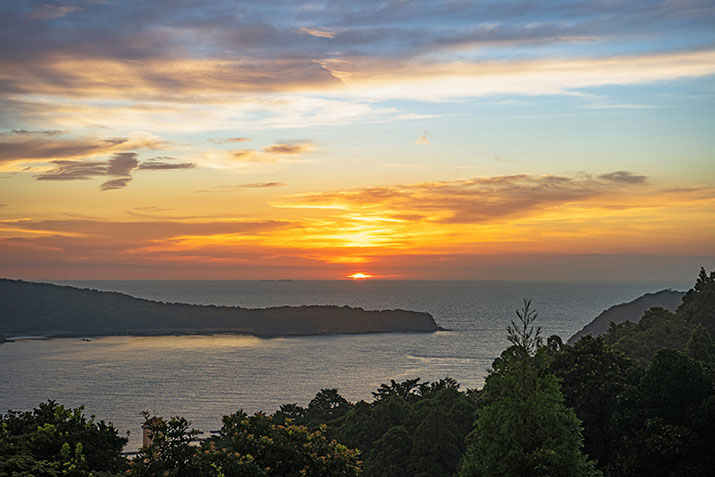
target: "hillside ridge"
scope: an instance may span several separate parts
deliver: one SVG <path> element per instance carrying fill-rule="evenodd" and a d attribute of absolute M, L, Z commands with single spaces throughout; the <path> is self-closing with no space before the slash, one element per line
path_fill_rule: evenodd
<path fill-rule="evenodd" d="M 619 304 L 612 306 L 601 313 L 568 340 L 568 344 L 573 344 L 584 335 L 599 336 L 605 334 L 611 322 L 618 324 L 628 321 L 635 323 L 639 321 L 644 312 L 654 307 L 659 307 L 664 308 L 670 311 L 674 311 L 680 304 L 685 292 L 676 291 L 671 289 L 665 289 L 660 291 L 651 293 L 647 293 L 629 302 Z"/>
<path fill-rule="evenodd" d="M 299 335 L 342 334 L 414 331 L 431 332 L 440 330 L 430 313 L 402 310 L 368 310 L 347 306 L 323 305 L 285 306 L 253 309 L 241 307 L 158 302 L 119 293 L 0 278 L 0 333 L 8 337 L 20 335 L 73 336 L 188 334 L 201 333 L 239 333 L 265 337 Z"/>

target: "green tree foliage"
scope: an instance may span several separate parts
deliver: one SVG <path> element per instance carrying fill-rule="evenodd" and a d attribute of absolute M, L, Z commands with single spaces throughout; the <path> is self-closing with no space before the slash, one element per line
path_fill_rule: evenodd
<path fill-rule="evenodd" d="M 375 398 L 372 403 L 358 402 L 339 420 L 333 423 L 331 432 L 339 441 L 363 451 L 365 476 L 393 476 L 416 475 L 448 476 L 453 475 L 466 448 L 464 440 L 471 429 L 476 406 L 474 400 L 465 393 L 459 391 L 459 384 L 451 378 L 446 378 L 433 383 L 423 383 L 418 379 L 409 379 L 402 382 L 392 381 L 388 384 L 384 384 L 373 394 Z"/>
<path fill-rule="evenodd" d="M 109 474 L 119 473 L 126 468 L 126 462 L 121 453 L 127 439 L 118 435 L 118 431 L 109 423 L 94 420 L 94 415 L 88 419 L 83 412 L 83 407 L 71 409 L 57 404 L 53 401 L 49 401 L 28 412 L 10 412 L 0 416 L 0 475 L 27 476 L 87 476 L 102 472 Z"/>
<path fill-rule="evenodd" d="M 284 405 L 272 416 L 239 412 L 225 417 L 220 434 L 200 444 L 185 418 L 147 419 L 154 440 L 128 465 L 120 453 L 125 442 L 111 425 L 84 418 L 81 408 L 69 410 L 50 401 L 31 412 L 0 415 L 0 475 L 22 476 L 155 475 L 182 476 L 352 476 L 364 471 L 365 476 L 475 476 L 588 476 L 601 474 L 617 477 L 634 475 L 663 476 L 710 475 L 715 465 L 712 443 L 715 439 L 715 344 L 712 339 L 715 275 L 701 270 L 698 280 L 675 313 L 654 307 L 637 323 L 612 324 L 605 336 L 598 338 L 585 337 L 570 347 L 553 335 L 545 343 L 528 299 L 506 331 L 510 346 L 494 361 L 483 389 L 460 392 L 458 383 L 449 377 L 429 384 L 417 378 L 380 385 L 371 402 L 350 403 L 334 389 L 322 389 L 305 408 L 296 403 Z M 597 470 L 586 454 L 596 459 Z"/>
<path fill-rule="evenodd" d="M 462 439 L 458 437 L 457 429 L 453 429 L 451 419 L 440 406 L 434 406 L 428 411 L 414 431 L 413 444 L 410 455 L 408 468 L 414 471 L 410 474 L 416 477 L 428 477 L 442 475 L 452 475 L 458 465 L 464 450 L 461 444 Z"/>
<path fill-rule="evenodd" d="M 691 333 L 685 349 L 687 354 L 695 360 L 712 365 L 715 361 L 715 345 L 708 330 L 702 324 L 698 323 Z"/>
<path fill-rule="evenodd" d="M 584 427 L 584 451 L 602 467 L 609 466 L 616 448 L 614 438 L 618 431 L 613 427 L 612 416 L 619 406 L 619 397 L 628 387 L 628 377 L 630 373 L 635 372 L 636 364 L 622 353 L 611 349 L 602 337 L 594 338 L 590 336 L 585 336 L 572 346 L 564 347 L 552 356 L 548 369 L 560 379 L 565 404 L 569 407 L 573 408 Z"/>
<path fill-rule="evenodd" d="M 370 457 L 365 463 L 365 473 L 368 476 L 379 477 L 387 477 L 405 475 L 409 475 L 410 461 L 410 457 L 412 449 L 413 439 L 406 427 L 401 425 L 390 428 L 387 432 L 374 442 L 370 450 Z"/>
<path fill-rule="evenodd" d="M 518 324 L 514 323 L 507 329 L 507 338 L 512 344 L 494 364 L 494 368 L 487 378 L 484 390 L 488 397 L 486 406 L 479 410 L 474 430 L 468 438 L 469 445 L 459 472 L 461 476 L 586 476 L 600 474 L 582 451 L 582 440 L 580 423 L 573 410 L 565 406 L 557 378 L 545 369 L 546 357 L 549 353 L 549 348 L 541 347 L 540 329 L 533 326 L 537 314 L 531 309 L 529 300 L 525 300 L 523 308 L 517 311 Z"/>
<path fill-rule="evenodd" d="M 363 451 L 366 461 L 370 462 L 372 458 L 370 453 L 374 443 L 387 433 L 391 428 L 400 426 L 412 420 L 414 415 L 412 407 L 405 401 L 397 397 L 393 397 L 382 401 L 369 404 L 363 401 L 358 402 L 335 429 L 336 438 L 350 447 L 354 447 Z"/>
<path fill-rule="evenodd" d="M 218 436 L 210 439 L 202 445 L 198 460 L 201 467 L 201 475 L 214 476 L 224 475 L 277 476 L 355 476 L 360 474 L 360 464 L 358 452 L 334 441 L 329 441 L 323 434 L 324 427 L 311 432 L 304 426 L 276 424 L 273 417 L 259 413 L 250 416 L 241 411 L 223 418 L 223 424 Z"/>
<path fill-rule="evenodd" d="M 378 402 L 389 399 L 393 397 L 397 397 L 409 403 L 412 403 L 420 399 L 420 393 L 421 389 L 420 384 L 420 378 L 416 378 L 412 379 L 408 379 L 402 382 L 398 382 L 391 380 L 389 385 L 381 384 L 377 391 L 372 393 L 376 402 Z"/>
<path fill-rule="evenodd" d="M 131 463 L 131 475 L 145 477 L 160 475 L 182 477 L 197 475 L 197 466 L 195 461 L 196 453 L 196 448 L 191 444 L 198 434 L 197 430 L 191 429 L 189 421 L 180 417 L 173 417 L 168 420 L 158 417 L 149 417 L 149 412 L 144 412 L 145 421 L 144 425 L 148 427 L 151 444 L 142 448 L 140 452 Z"/>
<path fill-rule="evenodd" d="M 612 325 L 605 339 L 612 345 L 615 350 L 621 351 L 641 363 L 646 363 L 659 350 L 663 348 L 684 349 L 692 331 L 692 325 L 681 316 L 659 307 L 655 307 L 645 312 L 638 324 L 625 323 L 617 325 Z M 617 335 L 618 339 L 614 339 Z"/>
<path fill-rule="evenodd" d="M 620 400 L 619 410 L 614 415 L 615 426 L 619 432 L 615 462 L 610 468 L 610 474 L 618 476 L 637 475 L 667 476 L 674 475 L 707 475 L 715 466 L 715 458 L 710 450 L 715 434 L 712 425 L 715 414 L 715 397 L 712 380 L 703 368 L 701 363 L 676 350 L 662 349 L 655 355 L 637 383 L 626 390 Z"/>
<path fill-rule="evenodd" d="M 711 445 L 715 438 L 715 431 L 711 424 L 715 419 L 715 393 L 712 386 L 715 381 L 715 346 L 706 325 L 714 305 L 711 294 L 714 286 L 713 276 L 701 271 L 696 284 L 675 314 L 656 307 L 645 313 L 639 323 L 612 324 L 607 335 L 602 338 L 583 338 L 573 346 L 551 353 L 549 369 L 562 379 L 566 404 L 572 406 L 584 425 L 585 448 L 607 475 L 618 476 L 643 475 L 708 475 L 715 466 Z"/>
<path fill-rule="evenodd" d="M 684 295 L 682 302 L 674 314 L 662 308 L 653 308 L 645 312 L 638 323 L 625 322 L 617 325 L 611 323 L 605 338 L 607 343 L 643 364 L 647 363 L 659 349 L 666 348 L 685 350 L 696 328 L 702 325 L 707 331 L 711 338 L 715 332 L 715 270 L 708 275 L 702 267 L 693 288 Z M 710 344 L 705 343 L 705 334 L 699 331 L 696 339 L 700 340 L 700 351 L 715 346 L 710 338 Z"/>
<path fill-rule="evenodd" d="M 305 419 L 306 423 L 314 427 L 324 423 L 328 424 L 342 417 L 351 409 L 352 405 L 344 397 L 339 394 L 337 389 L 321 389 L 310 402 L 305 413 Z"/>
<path fill-rule="evenodd" d="M 683 317 L 694 325 L 700 323 L 707 329 L 711 336 L 715 334 L 715 271 L 711 271 L 708 275 L 703 267 L 700 269 L 699 275 L 693 288 L 687 292 L 683 298 L 682 303 L 677 310 L 677 314 Z"/>
<path fill-rule="evenodd" d="M 274 415 L 276 419 L 281 422 L 285 422 L 288 418 L 293 422 L 303 422 L 306 413 L 306 409 L 300 406 L 296 403 L 291 403 L 289 404 L 285 404 L 280 406 L 279 410 Z"/>

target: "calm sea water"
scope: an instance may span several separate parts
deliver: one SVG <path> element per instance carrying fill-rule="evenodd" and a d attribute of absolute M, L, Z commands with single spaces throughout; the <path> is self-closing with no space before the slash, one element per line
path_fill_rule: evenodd
<path fill-rule="evenodd" d="M 302 337 L 263 339 L 245 336 L 98 337 L 88 342 L 77 339 L 26 340 L 0 345 L 0 410 L 28 410 L 49 398 L 69 406 L 85 405 L 87 412 L 114 423 L 121 431 L 131 431 L 129 449 L 139 447 L 142 409 L 166 416 L 180 415 L 190 419 L 196 428 L 206 431 L 220 428 L 220 417 L 237 410 L 274 412 L 282 403 L 296 402 L 304 406 L 322 388 L 337 388 L 348 400 L 371 399 L 371 394 L 381 383 L 417 377 L 430 381 L 450 375 L 468 388 L 481 387 L 489 365 L 505 346 L 505 329 L 524 297 L 532 300 L 545 336 L 556 334 L 566 340 L 606 308 L 664 288 L 689 289 L 690 283 L 517 282 L 463 281 L 362 281 L 85 281 L 57 282 L 65 285 L 123 292 L 134 296 L 168 302 L 263 307 L 281 305 L 330 304 L 358 306 L 368 309 L 406 309 L 430 312 L 440 326 L 451 330 L 429 334 L 411 333 Z"/>

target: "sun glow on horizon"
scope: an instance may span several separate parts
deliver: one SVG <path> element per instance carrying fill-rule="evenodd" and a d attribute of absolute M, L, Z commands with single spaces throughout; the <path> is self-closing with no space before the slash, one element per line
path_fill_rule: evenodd
<path fill-rule="evenodd" d="M 372 277 L 372 275 L 367 274 L 359 272 L 348 276 L 348 278 L 351 278 L 355 280 L 367 279 Z"/>

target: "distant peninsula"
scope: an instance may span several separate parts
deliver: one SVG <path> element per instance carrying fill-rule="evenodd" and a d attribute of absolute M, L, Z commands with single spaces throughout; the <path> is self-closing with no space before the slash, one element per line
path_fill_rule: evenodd
<path fill-rule="evenodd" d="M 28 335 L 63 337 L 122 335 L 147 336 L 177 334 L 202 334 L 225 333 L 245 334 L 263 337 L 396 332 L 433 332 L 441 329 L 429 313 L 400 310 L 371 311 L 347 306 L 285 306 L 253 309 L 228 306 L 200 305 L 160 302 L 137 298 L 117 292 L 109 292 L 0 278 L 0 336 L 10 337 Z"/>
<path fill-rule="evenodd" d="M 611 322 L 618 324 L 628 321 L 637 323 L 645 312 L 651 308 L 658 307 L 673 311 L 679 306 L 685 293 L 683 292 L 667 289 L 652 293 L 647 293 L 630 302 L 621 304 L 615 305 L 604 311 L 581 330 L 572 336 L 568 341 L 569 344 L 573 344 L 585 335 L 598 336 L 605 334 L 608 329 Z"/>

